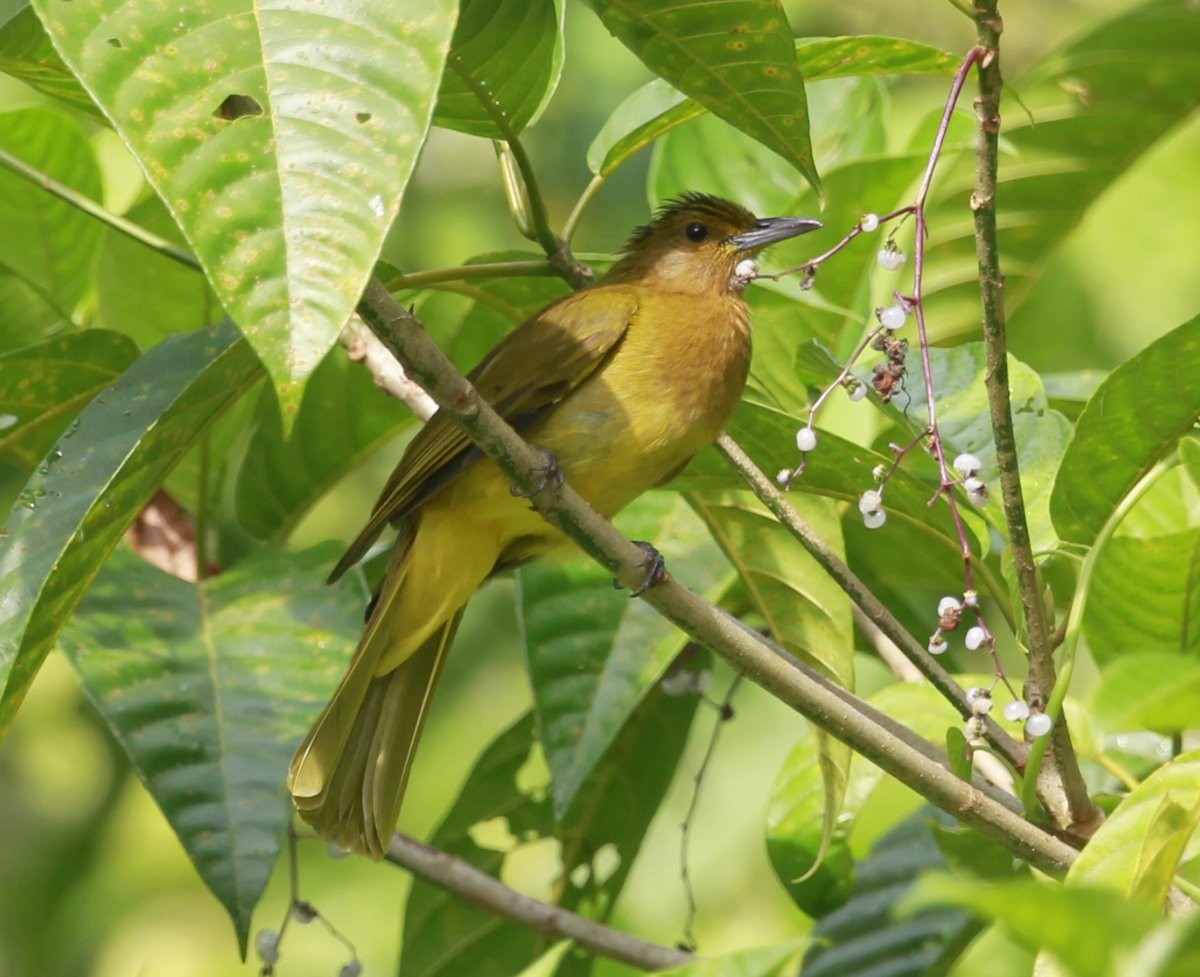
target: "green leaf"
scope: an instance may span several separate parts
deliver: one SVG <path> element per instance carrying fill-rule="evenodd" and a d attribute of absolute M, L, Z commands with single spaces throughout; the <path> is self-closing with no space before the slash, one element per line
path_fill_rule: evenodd
<path fill-rule="evenodd" d="M 690 724 L 699 700 L 695 695 L 668 696 L 656 688 L 637 707 L 600 765 L 593 772 L 566 820 L 558 824 L 553 814 L 546 768 L 533 737 L 533 718 L 525 717 L 500 736 L 481 757 L 455 804 L 430 841 L 436 848 L 447 851 L 494 875 L 503 876 L 507 864 L 538 849 L 545 852 L 557 843 L 561 866 L 542 897 L 593 918 L 607 919 L 618 896 L 648 827 L 671 780 L 687 739 Z M 508 923 L 461 900 L 443 888 L 417 880 L 407 902 L 400 971 L 409 977 L 504 977 L 520 971 L 549 947 L 548 939 L 526 927 Z M 563 961 L 559 974 L 585 974 L 590 958 Z M 701 656 L 700 665 L 709 665 L 708 656 Z"/>
<path fill-rule="evenodd" d="M 1178 653 L 1131 648 L 1135 653 L 1113 658 L 1102 668 L 1097 684 L 1092 691 L 1088 713 L 1103 728 L 1114 731 L 1148 729 L 1167 735 L 1183 732 L 1196 726 L 1196 704 L 1200 699 L 1200 659 L 1182 656 Z M 1135 579 L 1132 571 L 1128 579 Z"/>
<path fill-rule="evenodd" d="M 854 37 L 808 38 L 796 40 L 797 65 L 807 83 L 830 78 L 899 73 L 953 73 L 957 58 L 931 47 L 900 39 L 885 37 L 858 36 Z M 707 108 L 661 79 L 655 79 L 633 93 L 616 109 L 588 149 L 587 160 L 592 173 L 607 177 L 631 156 L 671 130 L 706 113 Z"/>
<path fill-rule="evenodd" d="M 1101 665 L 1125 656 L 1139 657 L 1147 653 L 1168 652 L 1200 659 L 1200 530 L 1149 539 L 1117 537 L 1108 540 L 1096 559 L 1084 616 L 1084 626 L 1089 648 Z"/>
<path fill-rule="evenodd" d="M 262 6 L 243 0 L 221 5 L 129 4 L 121 0 L 75 3 L 33 0 L 57 48 L 142 163 L 153 186 L 171 210 L 228 312 L 240 323 L 271 376 L 284 404 L 296 408 L 303 381 L 333 344 L 362 292 L 424 140 L 454 19 L 452 0 L 396 0 L 392 3 L 315 8 L 307 5 Z"/>
<path fill-rule="evenodd" d="M 0 732 L 6 729 L 40 665 L 109 553 L 183 453 L 202 436 L 207 427 L 261 377 L 261 366 L 236 329 L 227 322 L 212 329 L 170 339 L 141 357 L 108 391 L 95 398 L 73 422 L 24 489 L 0 539 L 0 680 L 5 683 L 0 705 Z"/>
<path fill-rule="evenodd" d="M 543 561 L 518 570 L 518 614 L 532 683 L 539 735 L 553 779 L 555 815 L 561 817 L 569 810 L 585 780 L 606 753 L 635 708 L 689 641 L 685 635 L 645 604 L 614 588 L 611 575 L 590 561 L 563 563 Z M 651 542 L 664 556 L 667 566 L 705 597 L 716 599 L 728 589 L 734 576 L 703 525 L 676 494 L 650 493 L 630 506 L 617 521 L 626 534 Z"/>
<path fill-rule="evenodd" d="M 16 272 L 65 318 L 70 319 L 87 290 L 95 252 L 104 233 L 103 225 L 72 205 L 37 188 L 34 184 L 5 169 L 0 170 L 0 263 Z M 0 148 L 94 201 L 102 196 L 101 174 L 90 142 L 79 122 L 56 109 L 40 107 L 0 113 Z"/>
<path fill-rule="evenodd" d="M 1063 456 L 1053 488 L 1050 509 L 1056 530 L 1065 541 L 1090 546 L 1123 501 L 1153 467 L 1172 452 L 1179 438 L 1191 430 L 1200 416 L 1200 315 L 1172 331 L 1114 370 L 1090 399 L 1078 421 L 1075 432 Z"/>
<path fill-rule="evenodd" d="M 933 874 L 921 880 L 904 905 L 910 910 L 926 909 L 932 906 L 954 906 L 999 921 L 1018 942 L 1036 951 L 1045 948 L 1073 977 L 1127 977 L 1122 962 L 1157 921 L 1157 914 L 1144 904 L 1130 902 L 1125 896 L 1107 889 L 1023 880 L 982 886 L 975 880 Z"/>
<path fill-rule="evenodd" d="M 309 723 L 335 685 L 361 630 L 361 595 L 354 581 L 326 588 L 322 572 L 336 555 L 336 545 L 294 554 L 265 550 L 219 576 L 195 584 L 166 575 L 125 550 L 114 554 L 62 635 L 61 646 L 80 674 L 87 693 L 181 841 L 201 878 L 230 914 L 244 955 L 253 911 L 274 865 L 293 809 L 283 784 L 289 758 Z"/>
<path fill-rule="evenodd" d="M 1179 755 L 1155 771 L 1123 800 L 1096 832 L 1069 871 L 1068 877 L 1073 883 L 1103 885 L 1116 889 L 1127 897 L 1135 893 L 1157 907 L 1165 896 L 1187 843 L 1195 832 L 1200 792 L 1200 751 L 1193 750 Z M 1125 897 L 1127 907 L 1142 906 L 1143 902 L 1132 903 Z"/>
<path fill-rule="evenodd" d="M 46 453 L 74 415 L 136 360 L 139 352 L 133 342 L 124 335 L 102 330 L 68 334 L 39 344 L 0 354 L 0 456 L 11 459 L 24 469 L 31 470 Z"/>
<path fill-rule="evenodd" d="M 518 133 L 538 117 L 556 87 L 562 67 L 562 0 L 462 0 L 433 119 L 434 124 L 486 138 L 508 138 L 492 114 L 499 114 L 511 130 Z"/>
<path fill-rule="evenodd" d="M 1019 306 L 1046 266 L 1046 257 L 1081 223 L 1092 203 L 1193 112 L 1200 101 L 1200 22 L 1188 0 L 1156 0 L 1127 8 L 1080 39 L 1053 51 L 1039 67 L 1014 81 L 1023 101 L 1032 106 L 1032 119 L 1014 97 L 1003 104 L 1005 148 L 996 195 L 1004 217 L 1000 238 L 1011 329 L 1021 330 Z M 961 153 L 948 153 L 941 166 L 928 218 L 932 232 L 926 265 L 937 273 L 925 296 L 926 314 L 942 336 L 979 329 L 978 273 L 973 222 L 965 216 L 965 200 L 974 180 L 974 139 L 960 140 L 952 130 L 949 146 L 962 145 Z M 934 117 L 918 131 L 919 145 L 928 146 Z M 1030 322 L 1030 337 L 1040 336 L 1048 326 Z M 961 113 L 964 136 L 968 130 L 966 113 Z M 1081 330 L 1078 341 L 1089 341 L 1089 333 Z"/>
<path fill-rule="evenodd" d="M 56 52 L 34 10 L 23 3 L 22 9 L 0 27 L 0 71 L 19 80 L 68 107 L 102 118 L 102 114 L 87 93 Z"/>
<path fill-rule="evenodd" d="M 787 18 L 778 0 L 727 0 L 716 8 L 709 0 L 679 0 L 667 6 L 638 5 L 627 0 L 587 0 L 609 30 L 662 79 L 791 162 L 814 187 L 819 184 L 810 142 L 806 97 Z"/>
<path fill-rule="evenodd" d="M 211 324 L 223 315 L 221 306 L 203 273 L 185 266 L 110 227 L 101 243 L 95 271 L 97 305 L 94 323 L 129 335 L 145 350 L 174 333 L 191 331 Z M 175 244 L 186 246 L 182 235 L 166 207 L 158 197 L 151 195 L 130 209 L 126 216 L 140 226 Z"/>
<path fill-rule="evenodd" d="M 944 867 L 946 863 L 932 837 L 931 826 L 938 824 L 938 816 L 928 808 L 918 811 L 878 841 L 867 858 L 858 863 L 852 897 L 838 911 L 824 914 L 813 931 L 813 944 L 802 962 L 803 977 L 851 977 L 872 974 L 890 977 L 921 977 L 945 973 L 981 926 L 962 910 L 933 909 L 898 919 L 895 910 L 923 872 Z"/>
<path fill-rule="evenodd" d="M 264 397 L 258 405 L 257 425 L 237 477 L 236 500 L 238 516 L 246 530 L 259 539 L 285 539 L 312 506 L 346 473 L 397 434 L 406 421 L 412 420 L 402 405 L 375 386 L 367 370 L 337 349 L 331 351 L 310 378 L 290 436 L 285 440 L 277 404 L 273 397 Z"/>

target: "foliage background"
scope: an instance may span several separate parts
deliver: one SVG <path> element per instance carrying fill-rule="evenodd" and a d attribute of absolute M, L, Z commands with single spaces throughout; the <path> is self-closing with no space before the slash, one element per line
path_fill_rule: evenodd
<path fill-rule="evenodd" d="M 249 973 L 252 966 L 238 961 L 225 914 L 200 883 L 176 840 L 82 695 L 69 667 L 55 654 L 42 673 L 0 753 L 0 823 L 6 828 L 0 869 L 0 974 L 199 977 Z M 1187 216 L 1200 213 L 1200 118 L 1191 117 L 1109 189 L 1051 258 L 1038 285 L 1012 322 L 1012 353 L 1043 371 L 1111 368 L 1200 309 L 1200 223 Z M 711 770 L 696 826 L 692 869 L 701 903 L 696 935 L 706 953 L 786 939 L 809 925 L 774 880 L 760 838 L 770 782 L 804 726 L 792 713 L 755 688 L 745 687 Z M 400 826 L 421 838 L 438 822 L 478 752 L 526 708 L 528 697 L 511 609 L 511 581 L 499 581 L 474 601 L 451 658 Z M 520 246 L 495 178 L 494 154 L 487 142 L 435 128 L 429 141 L 384 256 L 402 268 L 441 267 L 489 250 Z M 618 102 L 650 77 L 581 4 L 570 4 L 564 77 L 549 108 L 526 138 L 552 213 L 561 220 L 587 179 L 586 147 Z M 315 844 L 302 845 L 304 888 L 328 917 L 352 935 L 368 973 L 393 972 L 407 875 L 369 865 L 330 861 Z M 702 721 L 620 906 L 615 923 L 665 943 L 678 939 L 684 908 L 678 876 L 678 820 L 689 798 L 687 772 L 695 768 L 710 724 Z M 808 34 L 876 33 L 907 37 L 957 52 L 969 42 L 968 24 L 948 4 L 931 2 L 845 3 L 786 3 L 793 28 Z M 1010 78 L 1060 43 L 1130 4 L 1006 2 L 1005 66 Z M 576 250 L 610 252 L 646 214 L 647 153 L 606 186 L 581 229 Z M 297 547 L 351 534 L 399 449 L 384 448 L 316 510 L 297 531 Z M 945 79 L 899 79 L 888 85 L 887 145 L 900 148 L 944 97 Z M 102 162 L 103 198 L 112 209 L 124 210 L 139 184 L 118 140 L 98 127 L 88 133 Z M 317 928 L 292 930 L 285 973 L 334 974 L 346 953 Z M 860 848 L 916 798 L 894 785 L 872 803 L 855 837 Z M 256 917 L 256 926 L 276 926 L 287 902 L 285 880 L 276 877 Z M 41 104 L 43 99 L 21 84 L 0 76 L 0 112 Z M 0 469 L 0 500 L 6 509 L 21 487 L 16 472 Z M 873 661 L 860 656 L 860 688 L 867 693 L 884 678 Z M 0 144 L 20 153 L 20 132 L 0 124 Z M 531 857 L 523 883 L 535 886 L 544 866 Z M 423 313 L 432 322 L 439 311 L 433 302 Z M 441 314 L 456 313 L 450 299 Z"/>

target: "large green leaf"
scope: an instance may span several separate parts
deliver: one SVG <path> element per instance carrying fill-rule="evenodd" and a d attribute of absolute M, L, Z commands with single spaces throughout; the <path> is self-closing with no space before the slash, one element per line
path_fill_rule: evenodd
<path fill-rule="evenodd" d="M 230 913 L 244 954 L 252 912 L 272 870 L 293 808 L 283 785 L 289 756 L 336 682 L 361 630 L 361 593 L 353 581 L 326 588 L 322 572 L 336 556 L 336 545 L 298 554 L 265 550 L 221 575 L 196 584 L 170 577 L 125 550 L 114 554 L 62 635 L 61 645 L 80 673 L 85 690 L 175 831 L 204 882 Z"/>
<path fill-rule="evenodd" d="M 292 1 L 266 7 L 243 0 L 223 4 L 67 3 L 33 0 L 57 49 L 141 161 L 152 184 L 171 210 L 230 314 L 241 323 L 287 406 L 295 409 L 303 381 L 332 345 L 361 294 L 425 137 L 454 19 L 453 0 L 394 0 L 388 3 L 320 5 Z"/>
<path fill-rule="evenodd" d="M 776 977 L 781 974 L 792 973 L 797 956 L 809 943 L 807 937 L 776 944 L 747 948 L 700 958 L 691 963 L 661 972 L 672 977 Z"/>
<path fill-rule="evenodd" d="M 1090 205 L 1200 104 L 1200 20 L 1189 0 L 1156 0 L 1126 9 L 1074 43 L 1058 49 L 1026 76 L 1013 79 L 1022 101 L 1011 98 L 1004 103 L 1003 155 L 996 197 L 1003 223 L 1000 232 L 1006 301 L 1011 315 L 1046 266 L 1044 258 L 1078 226 Z M 977 330 L 979 319 L 978 271 L 973 224 L 966 205 L 974 182 L 974 152 L 968 113 L 961 113 L 961 128 L 953 131 L 949 146 L 961 145 L 962 151 L 943 160 L 929 211 L 930 241 L 927 253 L 926 312 L 939 335 Z M 920 128 L 914 146 L 927 147 L 936 120 Z"/>
<path fill-rule="evenodd" d="M 608 29 L 661 78 L 714 113 L 784 157 L 814 186 L 819 183 L 811 149 L 805 89 L 786 15 L 778 0 L 728 0 L 716 6 L 709 0 L 677 0 L 671 3 L 638 4 L 629 0 L 588 0 Z"/>
<path fill-rule="evenodd" d="M 1168 652 L 1200 659 L 1200 530 L 1189 531 L 1151 539 L 1120 537 L 1109 539 L 1095 561 L 1084 617 L 1084 627 L 1091 653 L 1102 664 L 1127 656 L 1138 657 L 1148 653 Z"/>
<path fill-rule="evenodd" d="M 1134 649 L 1135 653 L 1113 658 L 1102 669 L 1097 683 L 1091 691 L 1088 714 L 1099 726 L 1114 731 L 1149 729 L 1167 735 L 1181 733 L 1196 726 L 1197 704 L 1200 700 L 1200 659 L 1194 656 L 1184 657 L 1175 652 Z"/>
<path fill-rule="evenodd" d="M 537 116 L 556 87 L 562 64 L 562 0 L 462 0 L 433 119 L 434 124 L 488 138 L 506 138 L 496 118 L 497 114 L 517 134 Z"/>
<path fill-rule="evenodd" d="M 556 823 L 530 716 L 519 721 L 492 744 L 478 762 L 458 799 L 430 843 L 496 875 L 502 875 L 508 859 L 557 839 L 562 869 L 542 898 L 603 920 L 611 911 L 651 821 L 676 769 L 699 698 L 693 695 L 671 696 L 656 688 L 636 708 L 599 767 L 595 768 L 566 820 Z M 443 888 L 417 880 L 408 898 L 400 970 L 408 977 L 507 977 L 522 970 L 550 946 L 546 937 L 469 905 Z M 564 976 L 588 973 L 591 957 L 567 955 L 558 972 Z M 708 665 L 706 655 L 694 664 Z"/>
<path fill-rule="evenodd" d="M 1135 895 L 1152 905 L 1161 906 L 1186 848 L 1196 829 L 1200 805 L 1200 750 L 1180 754 L 1156 771 L 1132 791 L 1098 829 L 1070 869 L 1068 877 L 1074 883 L 1100 885 L 1116 888 L 1125 895 Z"/>
<path fill-rule="evenodd" d="M 901 39 L 875 36 L 808 38 L 796 40 L 797 62 L 803 77 L 810 84 L 821 79 L 900 73 L 953 73 L 957 58 L 928 46 Z M 671 130 L 706 113 L 706 107 L 660 79 L 655 79 L 633 93 L 615 110 L 589 147 L 587 159 L 593 173 L 606 177 L 631 156 Z"/>
<path fill-rule="evenodd" d="M 555 813 L 561 817 L 567 812 L 587 777 L 604 756 L 633 711 L 687 643 L 686 636 L 645 604 L 614 588 L 611 575 L 590 561 L 563 563 L 544 561 L 519 570 L 519 618 L 532 682 L 539 735 L 553 779 Z M 624 512 L 617 523 L 628 535 L 651 542 L 687 584 L 711 600 L 727 591 L 734 577 L 705 528 L 677 495 L 659 492 L 645 496 Z"/>
<path fill-rule="evenodd" d="M 88 286 L 95 252 L 104 233 L 103 225 L 77 208 L 39 189 L 32 183 L 5 169 L 0 171 L 0 263 L 16 272 L 66 319 L 73 315 Z M 101 175 L 92 146 L 80 123 L 56 108 L 38 107 L 0 113 L 0 148 L 87 197 L 99 199 L 102 193 Z"/>
<path fill-rule="evenodd" d="M 73 422 L 26 485 L 0 539 L 0 679 L 5 685 L 0 705 L 0 732 L 6 729 L 40 665 L 109 553 L 184 452 L 201 437 L 208 426 L 262 376 L 262 367 L 234 326 L 227 322 L 212 329 L 170 339 L 143 356 L 105 392 L 95 398 Z"/>
<path fill-rule="evenodd" d="M 68 334 L 39 344 L 0 354 L 0 418 L 0 457 L 12 458 L 24 469 L 31 470 L 46 453 L 74 415 L 137 359 L 137 348 L 127 336 L 102 330 Z"/>
<path fill-rule="evenodd" d="M 1174 450 L 1179 438 L 1191 431 L 1200 416 L 1200 315 L 1167 334 L 1121 365 L 1106 378 L 1084 408 L 1058 470 L 1049 507 L 1056 528 L 1063 540 L 1089 546 L 1128 495 L 1155 465 Z"/>

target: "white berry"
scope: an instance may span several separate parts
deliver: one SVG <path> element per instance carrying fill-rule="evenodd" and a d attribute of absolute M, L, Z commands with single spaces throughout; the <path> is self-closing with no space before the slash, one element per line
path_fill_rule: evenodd
<path fill-rule="evenodd" d="M 362 964 L 358 959 L 354 959 L 342 966 L 339 972 L 339 977 L 358 977 L 362 972 Z"/>
<path fill-rule="evenodd" d="M 947 595 L 938 602 L 937 613 L 939 618 L 944 616 L 949 611 L 955 611 L 960 610 L 962 605 L 956 597 Z"/>
<path fill-rule="evenodd" d="M 275 964 L 278 960 L 279 935 L 275 930 L 265 929 L 258 932 L 255 938 L 255 949 L 260 959 L 266 964 Z"/>
<path fill-rule="evenodd" d="M 964 642 L 967 649 L 974 651 L 981 647 L 987 639 L 987 632 L 981 627 L 977 625 L 969 628 L 964 637 Z"/>
<path fill-rule="evenodd" d="M 815 449 L 818 440 L 816 431 L 810 426 L 805 426 L 798 431 L 796 437 L 797 448 L 802 452 L 809 452 Z"/>
<path fill-rule="evenodd" d="M 892 271 L 896 270 L 902 266 L 906 259 L 906 255 L 900 251 L 886 247 L 878 252 L 877 259 L 879 266 L 885 270 Z"/>
<path fill-rule="evenodd" d="M 880 324 L 886 329 L 895 331 L 900 328 L 905 324 L 907 317 L 907 310 L 901 305 L 897 304 L 880 310 L 877 315 Z"/>
<path fill-rule="evenodd" d="M 939 634 L 935 634 L 930 638 L 926 649 L 933 655 L 942 655 L 948 648 L 948 644 L 945 638 Z"/>
<path fill-rule="evenodd" d="M 852 384 L 847 387 L 849 399 L 853 402 L 859 401 L 865 398 L 868 392 L 867 386 L 862 382 L 855 380 Z"/>
<path fill-rule="evenodd" d="M 965 475 L 973 475 L 977 474 L 983 464 L 978 457 L 970 453 L 962 453 L 955 458 L 952 464 L 952 467 Z"/>
<path fill-rule="evenodd" d="M 883 526 L 886 521 L 887 516 L 884 510 L 880 509 L 868 513 L 864 513 L 863 518 L 865 527 L 869 529 L 877 529 Z"/>
<path fill-rule="evenodd" d="M 866 490 L 860 497 L 858 503 L 859 511 L 864 514 L 874 512 L 880 509 L 882 502 L 882 497 L 881 493 L 875 490 Z"/>
<path fill-rule="evenodd" d="M 1003 713 L 1005 719 L 1012 722 L 1018 722 L 1023 721 L 1029 717 L 1030 711 L 1027 703 L 1022 700 L 1015 700 L 1008 703 L 1004 706 Z"/>
<path fill-rule="evenodd" d="M 1032 737 L 1037 738 L 1046 735 L 1052 728 L 1053 722 L 1050 716 L 1044 713 L 1036 713 L 1029 716 L 1025 723 L 1025 731 Z"/>
<path fill-rule="evenodd" d="M 756 276 L 757 272 L 757 267 L 756 263 L 753 259 L 747 258 L 740 261 L 735 267 L 734 274 L 736 278 L 750 279 Z"/>
<path fill-rule="evenodd" d="M 878 229 L 880 223 L 879 216 L 873 213 L 868 213 L 863 216 L 859 223 L 860 228 L 864 232 L 873 232 Z"/>

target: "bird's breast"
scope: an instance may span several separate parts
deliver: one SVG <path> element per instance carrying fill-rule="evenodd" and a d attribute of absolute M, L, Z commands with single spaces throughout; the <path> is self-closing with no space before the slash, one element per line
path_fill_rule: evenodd
<path fill-rule="evenodd" d="M 679 469 L 694 454 L 717 437 L 737 405 L 745 383 L 750 359 L 749 321 L 745 303 L 736 295 L 711 300 L 672 295 L 651 297 L 640 303 L 635 321 L 608 362 L 551 413 L 540 430 L 530 432 L 531 440 L 552 450 L 574 487 L 603 513 L 611 514 Z"/>

